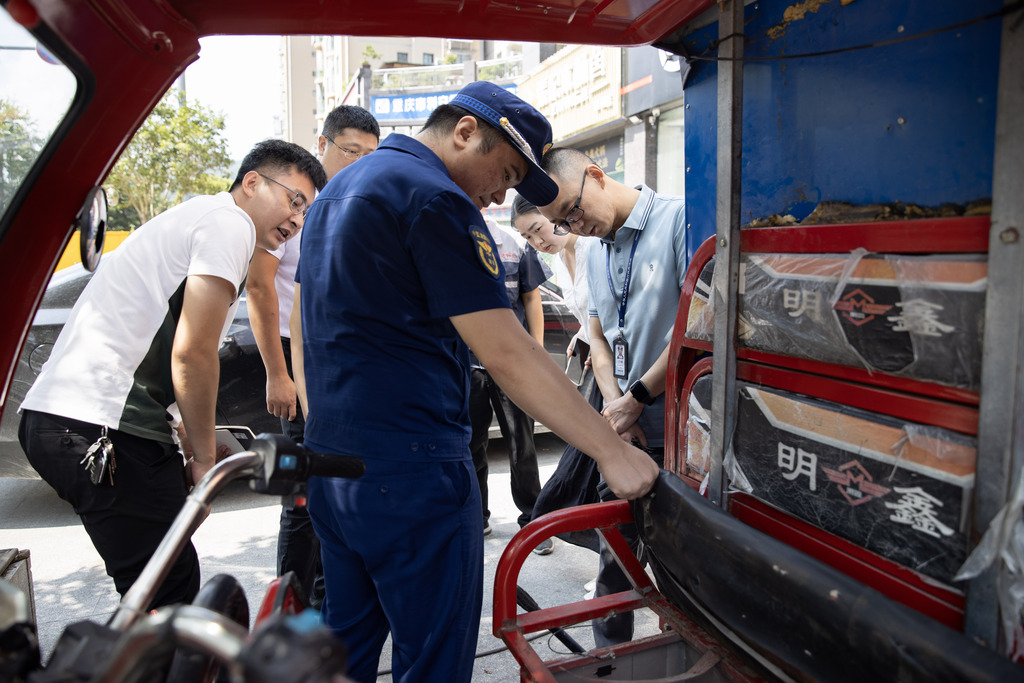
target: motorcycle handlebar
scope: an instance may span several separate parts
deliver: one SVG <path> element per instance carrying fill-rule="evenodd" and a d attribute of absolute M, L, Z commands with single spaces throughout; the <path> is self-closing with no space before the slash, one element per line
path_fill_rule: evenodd
<path fill-rule="evenodd" d="M 308 476 L 355 478 L 359 478 L 366 472 L 365 462 L 360 458 L 352 456 L 327 454 L 309 451 L 309 465 Z"/>

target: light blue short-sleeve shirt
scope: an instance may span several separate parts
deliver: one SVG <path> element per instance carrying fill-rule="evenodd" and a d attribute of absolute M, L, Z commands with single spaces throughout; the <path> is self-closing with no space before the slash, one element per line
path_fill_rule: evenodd
<path fill-rule="evenodd" d="M 590 316 L 599 318 L 605 338 L 612 347 L 619 334 L 619 312 L 624 282 L 635 237 L 636 242 L 625 312 L 623 331 L 628 347 L 627 379 L 616 379 L 623 393 L 654 364 L 670 341 L 688 261 L 685 242 L 685 206 L 683 198 L 659 195 L 646 186 L 640 186 L 641 195 L 625 223 L 611 237 L 588 245 L 587 270 L 590 299 Z M 645 408 L 638 421 L 646 436 L 649 447 L 664 446 L 665 418 L 664 393 L 654 405 Z"/>

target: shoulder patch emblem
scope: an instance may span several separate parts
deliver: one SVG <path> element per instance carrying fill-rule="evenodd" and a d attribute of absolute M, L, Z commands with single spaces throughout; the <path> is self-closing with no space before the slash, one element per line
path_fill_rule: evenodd
<path fill-rule="evenodd" d="M 484 269 L 494 278 L 499 277 L 499 263 L 495 251 L 493 243 L 488 234 L 477 228 L 470 228 L 470 234 L 474 242 L 477 256 Z"/>

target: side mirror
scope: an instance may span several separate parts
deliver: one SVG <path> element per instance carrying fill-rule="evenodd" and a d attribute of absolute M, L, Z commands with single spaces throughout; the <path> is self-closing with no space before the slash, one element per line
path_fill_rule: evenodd
<path fill-rule="evenodd" d="M 80 253 L 82 266 L 90 272 L 95 271 L 101 258 L 107 222 L 107 212 L 108 204 L 105 190 L 100 186 L 96 186 L 90 191 L 84 204 L 74 221 L 74 228 L 80 231 Z"/>

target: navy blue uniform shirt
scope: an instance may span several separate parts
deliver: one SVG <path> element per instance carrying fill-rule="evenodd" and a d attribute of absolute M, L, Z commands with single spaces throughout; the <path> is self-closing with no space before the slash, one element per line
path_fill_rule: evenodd
<path fill-rule="evenodd" d="M 337 174 L 312 204 L 305 219 L 300 270 L 304 363 L 309 410 L 304 442 L 316 450 L 390 460 L 469 459 L 468 351 L 448 317 L 509 306 L 501 263 L 478 208 L 452 180 L 444 164 L 429 148 L 409 137 L 393 133 L 375 152 Z"/>

